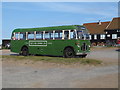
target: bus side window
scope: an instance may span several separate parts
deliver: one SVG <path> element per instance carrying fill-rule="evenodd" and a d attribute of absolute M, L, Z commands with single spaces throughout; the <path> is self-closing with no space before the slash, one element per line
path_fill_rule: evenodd
<path fill-rule="evenodd" d="M 53 39 L 53 32 L 50 32 L 50 39 Z"/>
<path fill-rule="evenodd" d="M 21 32 L 20 35 L 20 40 L 25 40 L 26 39 L 26 35 L 25 32 Z"/>
<path fill-rule="evenodd" d="M 38 40 L 39 39 L 43 39 L 43 32 L 36 32 L 36 39 Z"/>
<path fill-rule="evenodd" d="M 55 36 L 54 34 L 55 39 L 62 39 L 62 31 L 55 31 Z"/>
<path fill-rule="evenodd" d="M 18 40 L 19 36 L 19 33 L 15 33 L 15 40 Z"/>
<path fill-rule="evenodd" d="M 45 39 L 50 39 L 50 32 L 45 32 Z"/>
<path fill-rule="evenodd" d="M 12 35 L 11 40 L 15 40 L 16 38 L 15 37 L 15 33 L 12 33 Z"/>
<path fill-rule="evenodd" d="M 64 39 L 68 39 L 69 37 L 69 31 L 64 31 Z"/>
<path fill-rule="evenodd" d="M 70 35 L 70 39 L 75 39 L 75 34 L 74 30 L 71 30 Z"/>
<path fill-rule="evenodd" d="M 28 32 L 28 40 L 34 40 L 34 32 Z"/>
<path fill-rule="evenodd" d="M 62 39 L 62 31 L 60 31 L 59 34 L 59 38 Z"/>
<path fill-rule="evenodd" d="M 54 37 L 56 39 L 58 39 L 58 32 L 55 32 Z"/>

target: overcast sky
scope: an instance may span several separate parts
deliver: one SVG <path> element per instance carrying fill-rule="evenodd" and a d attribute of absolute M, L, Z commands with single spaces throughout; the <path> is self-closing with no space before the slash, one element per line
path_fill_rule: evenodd
<path fill-rule="evenodd" d="M 10 38 L 11 34 L 12 31 L 16 28 L 25 28 L 44 27 L 50 26 L 69 25 L 80 25 L 84 23 L 97 22 L 98 20 L 105 21 L 111 21 L 113 17 L 118 17 L 118 3 L 116 2 L 63 2 L 41 2 L 3 2 L 2 5 L 2 38 L 5 39 Z"/>

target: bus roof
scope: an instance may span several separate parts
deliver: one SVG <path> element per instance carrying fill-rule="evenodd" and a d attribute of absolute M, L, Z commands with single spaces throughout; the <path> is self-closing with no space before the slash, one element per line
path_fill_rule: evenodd
<path fill-rule="evenodd" d="M 59 30 L 57 31 L 62 30 L 67 30 L 74 29 L 78 29 L 78 27 L 83 27 L 83 25 L 70 25 L 66 26 L 57 26 L 51 27 L 47 27 L 33 28 L 26 28 L 16 29 L 12 32 L 26 32 L 39 31 L 46 31 Z"/>

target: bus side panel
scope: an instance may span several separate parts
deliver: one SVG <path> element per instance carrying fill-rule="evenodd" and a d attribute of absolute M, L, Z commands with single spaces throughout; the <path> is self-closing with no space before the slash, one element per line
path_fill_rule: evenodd
<path fill-rule="evenodd" d="M 55 40 L 53 41 L 54 45 L 54 55 L 58 55 L 63 56 L 64 51 L 65 47 L 71 46 L 72 47 L 75 49 L 76 48 L 75 44 L 76 40 Z"/>
<path fill-rule="evenodd" d="M 11 51 L 16 53 L 20 53 L 21 52 L 21 48 L 24 46 L 27 46 L 29 50 L 29 53 L 32 54 L 36 54 L 47 55 L 62 56 L 63 54 L 63 52 L 65 48 L 66 47 L 70 46 L 73 47 L 73 48 L 76 54 L 77 53 L 85 53 L 89 52 L 90 48 L 88 46 L 88 49 L 84 51 L 81 50 L 81 45 L 82 47 L 83 43 L 87 43 L 85 44 L 90 45 L 90 41 L 88 40 L 11 40 Z M 80 46 L 79 48 L 76 44 L 76 42 L 79 43 L 79 47 Z"/>
<path fill-rule="evenodd" d="M 34 54 L 48 55 L 61 56 L 63 55 L 64 48 L 68 46 L 71 46 L 75 48 L 75 41 L 77 40 L 36 40 L 34 41 L 35 43 L 46 42 L 46 44 L 44 44 L 40 45 L 42 44 L 38 45 L 39 44 L 32 46 L 34 45 L 30 46 L 29 47 L 29 53 Z"/>
<path fill-rule="evenodd" d="M 54 52 L 53 54 L 54 50 L 53 51 L 54 47 L 52 41 L 54 40 L 29 40 L 29 43 L 30 45 L 29 46 L 29 53 L 34 54 L 47 55 L 54 55 Z M 30 44 L 30 43 L 32 43 L 34 44 Z"/>
<path fill-rule="evenodd" d="M 69 46 L 72 47 L 73 47 L 73 48 L 75 52 L 75 54 L 79 53 L 83 54 L 81 53 L 86 53 L 90 52 L 90 46 L 89 48 L 90 44 L 90 41 L 88 40 L 54 40 L 53 43 L 54 47 L 53 51 L 54 50 L 53 54 L 57 56 L 57 55 L 60 56 L 58 55 L 62 56 L 64 53 L 64 49 Z M 87 47 L 88 48 L 84 51 L 81 50 L 81 48 L 83 44 L 84 43 L 85 43 Z M 79 43 L 77 46 L 76 43 Z"/>
<path fill-rule="evenodd" d="M 21 51 L 21 49 L 24 45 L 28 47 L 29 49 L 28 44 L 28 40 L 11 40 L 11 52 L 20 53 Z"/>

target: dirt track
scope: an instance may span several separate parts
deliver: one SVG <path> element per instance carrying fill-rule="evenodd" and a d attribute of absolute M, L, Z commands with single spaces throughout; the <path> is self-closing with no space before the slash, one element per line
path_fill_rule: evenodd
<path fill-rule="evenodd" d="M 82 65 L 78 66 L 72 65 L 68 66 L 64 65 L 59 65 L 47 63 L 39 62 L 34 63 L 31 61 L 25 60 L 27 61 L 20 61 L 4 60 L 3 63 L 3 88 L 117 88 L 118 86 L 118 52 L 115 50 L 118 48 L 94 48 L 88 56 L 87 58 L 90 58 L 99 59 L 103 61 L 103 64 L 99 66 Z M 10 52 L 6 50 L 6 52 L 4 49 L 3 54 L 9 54 Z M 27 64 L 24 63 L 28 62 L 27 63 Z"/>

